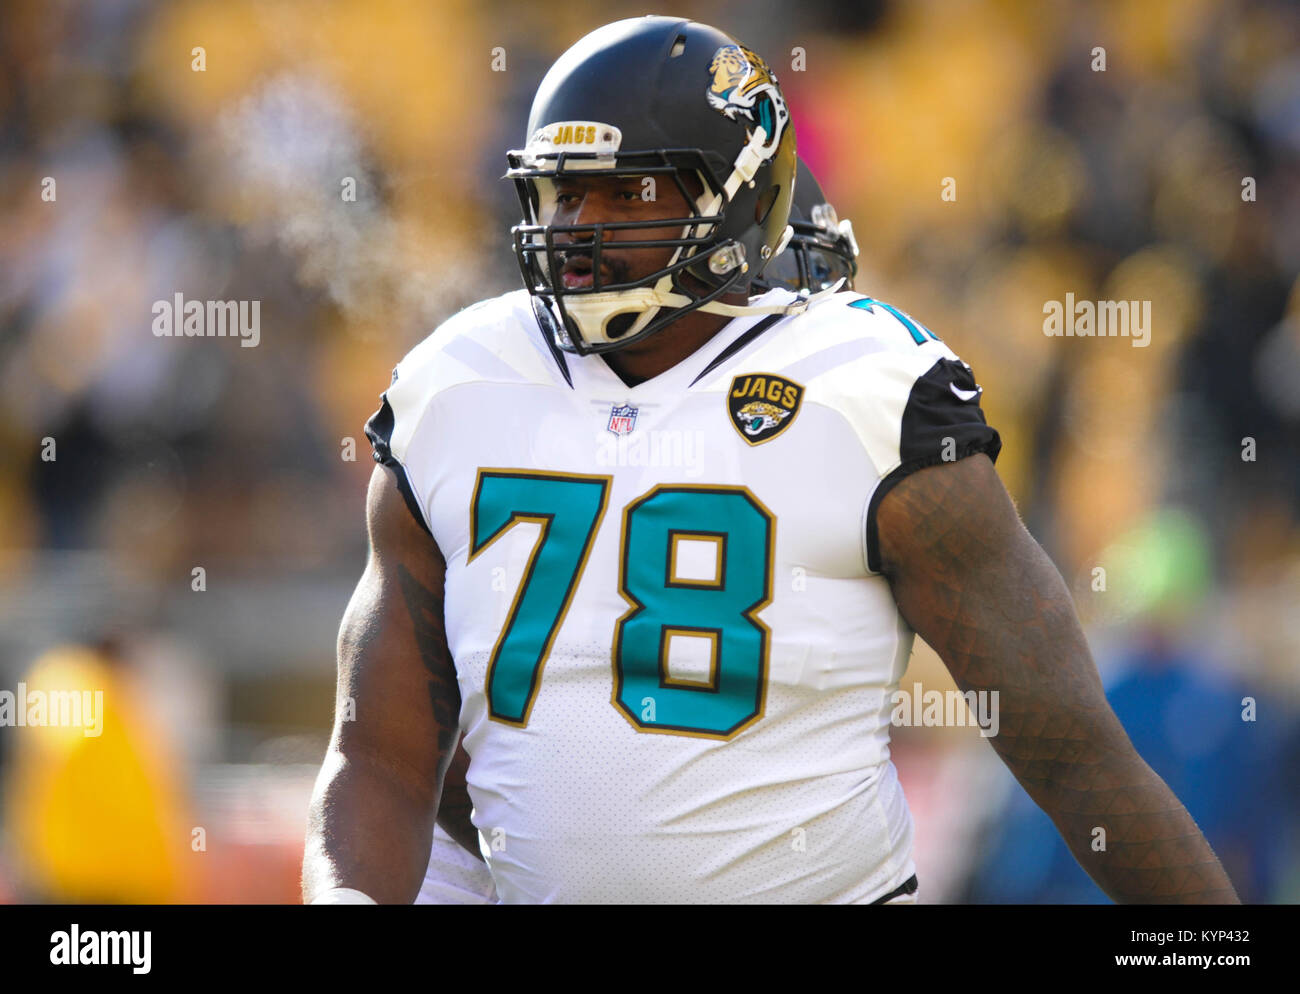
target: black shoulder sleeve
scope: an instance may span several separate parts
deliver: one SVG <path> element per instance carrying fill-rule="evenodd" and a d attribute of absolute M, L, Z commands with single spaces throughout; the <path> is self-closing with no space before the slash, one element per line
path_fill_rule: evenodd
<path fill-rule="evenodd" d="M 364 430 L 373 450 L 372 457 L 375 461 L 392 469 L 395 474 L 399 490 L 406 505 L 422 529 L 432 535 L 411 485 L 404 464 L 391 452 L 391 440 L 395 422 L 394 414 L 386 392 L 381 395 L 381 406 L 366 422 Z M 392 380 L 396 381 L 398 371 L 394 370 Z"/>
<path fill-rule="evenodd" d="M 880 501 L 901 480 L 917 470 L 943 462 L 954 462 L 981 451 L 995 462 L 1001 448 L 1000 434 L 987 423 L 979 404 L 981 389 L 976 383 L 971 368 L 959 360 L 942 358 L 914 382 L 903 412 L 900 426 L 899 465 L 879 482 L 869 502 L 866 525 L 867 566 L 873 573 L 881 572 L 876 516 Z"/>

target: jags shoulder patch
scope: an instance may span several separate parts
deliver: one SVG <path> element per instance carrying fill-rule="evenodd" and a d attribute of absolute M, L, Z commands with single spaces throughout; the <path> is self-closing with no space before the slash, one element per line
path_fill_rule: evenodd
<path fill-rule="evenodd" d="M 727 394 L 728 411 L 732 425 L 744 440 L 751 446 L 769 441 L 785 430 L 795 420 L 804 392 L 804 387 L 784 377 L 763 373 L 751 373 L 734 377 Z"/>

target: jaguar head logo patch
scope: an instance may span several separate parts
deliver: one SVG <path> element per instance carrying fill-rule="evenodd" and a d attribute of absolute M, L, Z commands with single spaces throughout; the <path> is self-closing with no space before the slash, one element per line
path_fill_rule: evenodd
<path fill-rule="evenodd" d="M 751 446 L 767 442 L 781 433 L 795 420 L 805 388 L 790 380 L 773 374 L 753 373 L 734 377 L 727 395 L 728 412 L 733 426 L 744 440 Z"/>

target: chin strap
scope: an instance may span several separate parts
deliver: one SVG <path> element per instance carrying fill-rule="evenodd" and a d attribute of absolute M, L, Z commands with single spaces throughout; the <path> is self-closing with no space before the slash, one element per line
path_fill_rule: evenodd
<path fill-rule="evenodd" d="M 621 338 L 627 338 L 637 333 L 663 308 L 689 308 L 693 303 L 692 299 L 668 289 L 666 277 L 659 286 L 616 292 L 585 295 L 566 303 L 566 308 L 587 342 L 611 342 L 602 332 L 611 318 L 623 313 L 639 313 L 639 318 Z M 847 280 L 842 278 L 830 287 L 811 295 L 800 294 L 792 301 L 782 304 L 731 304 L 715 300 L 693 308 L 701 312 L 731 317 L 774 314 L 789 316 L 798 314 L 838 292 Z"/>
<path fill-rule="evenodd" d="M 756 305 L 752 304 L 742 305 L 727 304 L 717 301 L 702 305 L 696 309 L 704 312 L 736 317 L 757 314 L 780 314 L 788 316 L 800 313 L 817 303 L 838 292 L 847 280 L 842 278 L 832 286 L 811 295 L 799 294 L 794 301 L 783 305 Z M 690 301 L 677 297 L 686 303 Z"/>

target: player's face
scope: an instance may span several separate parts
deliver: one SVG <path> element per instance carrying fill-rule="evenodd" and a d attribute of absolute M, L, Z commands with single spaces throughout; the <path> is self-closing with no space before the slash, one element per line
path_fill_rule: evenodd
<path fill-rule="evenodd" d="M 659 175 L 649 184 L 646 177 L 567 177 L 556 179 L 550 201 L 539 204 L 542 223 L 565 225 L 650 221 L 691 217 L 692 210 L 673 180 Z M 674 247 L 618 249 L 617 243 L 680 237 L 680 228 L 663 226 L 606 231 L 602 240 L 600 285 L 635 282 L 667 266 L 674 252 Z M 560 278 L 565 289 L 573 290 L 593 287 L 592 253 L 589 248 L 593 235 L 558 233 L 555 242 L 564 248 Z M 699 183 L 689 176 L 686 184 L 694 197 L 700 193 Z"/>

